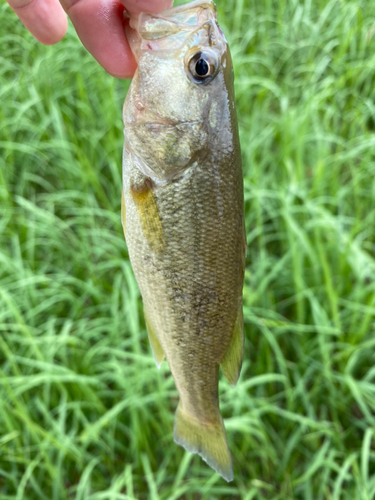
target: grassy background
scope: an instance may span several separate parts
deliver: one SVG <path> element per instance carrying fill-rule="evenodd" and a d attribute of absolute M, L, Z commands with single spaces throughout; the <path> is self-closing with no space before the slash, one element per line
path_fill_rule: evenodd
<path fill-rule="evenodd" d="M 375 340 L 374 329 L 375 303 L 375 3 L 371 1 L 324 0 L 218 0 L 219 19 L 230 41 L 235 64 L 237 104 L 243 151 L 248 254 L 244 296 L 246 351 L 240 383 L 232 389 L 225 380 L 220 381 L 221 404 L 234 461 L 235 480 L 228 485 L 196 456 L 191 456 L 173 443 L 172 433 L 177 394 L 166 363 L 158 373 L 150 354 L 137 287 L 132 273 L 120 223 L 122 125 L 121 108 L 129 83 L 107 76 L 80 45 L 72 29 L 59 45 L 45 48 L 34 41 L 4 4 L 0 5 L 0 435 L 0 499 L 33 500 L 235 499 L 252 500 L 369 500 L 375 498 Z"/>

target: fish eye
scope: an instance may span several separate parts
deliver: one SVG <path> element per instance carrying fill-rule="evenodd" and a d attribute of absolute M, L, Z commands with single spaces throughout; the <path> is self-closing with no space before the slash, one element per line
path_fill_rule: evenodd
<path fill-rule="evenodd" d="M 188 72 L 190 79 L 192 79 L 194 83 L 207 83 L 213 79 L 217 72 L 218 66 L 218 62 L 216 57 L 212 52 L 212 54 L 207 51 L 199 51 L 194 54 L 189 58 L 188 65 Z"/>
<path fill-rule="evenodd" d="M 196 62 L 195 67 L 195 71 L 198 76 L 203 77 L 208 75 L 209 73 L 210 68 L 209 64 L 205 59 L 201 58 Z"/>

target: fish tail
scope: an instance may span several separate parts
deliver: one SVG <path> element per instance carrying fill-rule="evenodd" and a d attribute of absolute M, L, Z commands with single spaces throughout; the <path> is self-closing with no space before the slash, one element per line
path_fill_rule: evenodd
<path fill-rule="evenodd" d="M 210 466 L 224 478 L 228 482 L 233 480 L 232 462 L 230 453 L 227 442 L 226 434 L 222 418 L 218 409 L 215 421 L 206 422 L 197 419 L 185 411 L 180 402 L 176 410 L 174 430 L 174 441 L 191 453 L 198 453 L 203 459 Z"/>

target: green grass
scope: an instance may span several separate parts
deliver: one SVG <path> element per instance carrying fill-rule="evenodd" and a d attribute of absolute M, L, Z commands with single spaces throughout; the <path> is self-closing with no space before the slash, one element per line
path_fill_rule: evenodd
<path fill-rule="evenodd" d="M 121 108 L 129 84 L 106 75 L 80 45 L 72 29 L 59 45 L 45 48 L 33 40 L 3 3 L 0 7 L 0 491 L 0 500 L 230 500 L 375 500 L 375 3 L 370 1 L 218 0 L 219 18 L 230 42 L 235 65 L 237 104 L 243 153 L 248 250 L 244 297 L 246 339 L 245 360 L 239 385 L 232 389 L 225 380 L 220 381 L 221 404 L 233 457 L 235 480 L 228 485 L 196 456 L 191 456 L 173 443 L 172 430 L 177 393 L 166 363 L 158 373 L 148 346 L 139 293 L 131 269 L 120 223 L 122 125 Z"/>

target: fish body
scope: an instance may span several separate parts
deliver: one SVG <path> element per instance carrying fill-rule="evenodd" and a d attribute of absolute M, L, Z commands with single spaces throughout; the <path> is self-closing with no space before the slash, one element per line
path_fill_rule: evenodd
<path fill-rule="evenodd" d="M 127 36 L 138 62 L 138 68 L 131 84 L 124 107 L 125 142 L 123 160 L 123 191 L 122 220 L 132 266 L 142 295 L 147 329 L 155 360 L 159 367 L 165 355 L 169 364 L 180 398 L 175 420 L 174 440 L 192 453 L 198 453 L 229 482 L 233 477 L 231 460 L 218 401 L 218 381 L 220 364 L 226 377 L 234 386 L 240 373 L 243 350 L 242 288 L 243 284 L 245 247 L 242 170 L 233 89 L 233 70 L 227 42 L 216 21 L 216 9 L 212 1 L 199 0 L 158 14 L 142 14 L 130 20 Z"/>

